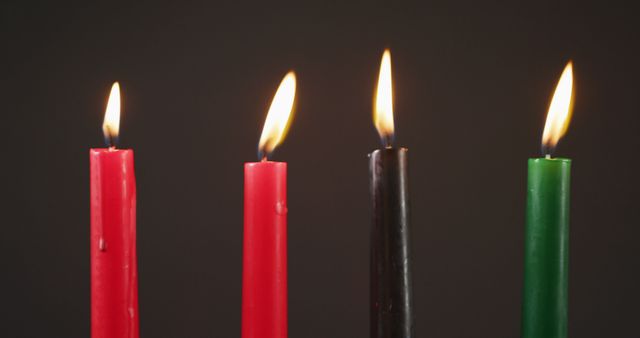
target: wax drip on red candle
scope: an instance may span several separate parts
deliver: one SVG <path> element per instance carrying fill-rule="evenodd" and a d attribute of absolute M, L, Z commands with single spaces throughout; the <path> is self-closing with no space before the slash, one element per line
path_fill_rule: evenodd
<path fill-rule="evenodd" d="M 99 247 L 100 251 L 106 251 L 106 242 L 103 235 L 101 235 L 100 238 L 99 243 Z M 101 229 L 102 231 L 104 230 L 102 229 Z"/>

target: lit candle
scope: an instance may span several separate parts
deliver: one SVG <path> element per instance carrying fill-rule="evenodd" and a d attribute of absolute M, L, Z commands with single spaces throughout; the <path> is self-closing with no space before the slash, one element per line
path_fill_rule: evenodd
<path fill-rule="evenodd" d="M 370 186 L 373 208 L 373 221 L 371 234 L 370 299 L 370 337 L 375 338 L 398 338 L 413 337 L 412 287 L 409 222 L 409 208 L 407 148 L 393 148 L 394 127 L 391 65 L 390 52 L 385 50 L 382 59 L 375 101 L 374 123 L 381 137 L 384 148 L 373 151 L 369 156 Z"/>
<path fill-rule="evenodd" d="M 288 128 L 295 98 L 296 78 L 294 72 L 289 72 L 282 81 L 270 106 L 259 143 L 258 152 L 259 162 L 246 163 L 244 167 L 244 231 L 243 254 L 242 319 L 242 338 L 287 338 L 287 206 L 286 189 L 287 162 L 269 162 L 268 157 L 283 140 Z"/>
<path fill-rule="evenodd" d="M 522 338 L 563 338 L 567 336 L 568 270 L 569 230 L 569 212 L 570 172 L 571 160 L 563 158 L 552 158 L 551 154 L 560 139 L 568 129 L 572 107 L 572 89 L 573 85 L 572 64 L 568 63 L 561 76 L 550 104 L 542 140 L 543 158 L 534 158 L 528 160 L 528 178 L 523 296 L 522 317 Z"/>
<path fill-rule="evenodd" d="M 91 273 L 91 338 L 137 338 L 139 333 L 136 246 L 136 186 L 135 181 L 133 151 L 129 149 L 122 150 L 115 147 L 119 129 L 120 109 L 120 94 L 118 82 L 113 85 L 109 98 L 103 125 L 103 130 L 108 149 L 90 149 L 91 228 L 90 241 Z"/>

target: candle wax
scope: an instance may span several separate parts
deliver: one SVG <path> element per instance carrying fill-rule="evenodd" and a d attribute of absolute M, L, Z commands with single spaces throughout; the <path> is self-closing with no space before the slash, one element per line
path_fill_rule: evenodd
<path fill-rule="evenodd" d="M 286 185 L 287 163 L 265 161 L 253 163 L 246 163 L 244 169 L 244 232 L 243 255 L 242 316 L 242 338 L 287 338 L 287 206 Z"/>
<path fill-rule="evenodd" d="M 414 324 L 413 311 L 410 241 L 408 178 L 407 149 L 386 148 L 374 151 L 370 156 L 369 168 L 370 172 L 370 186 L 373 209 L 373 218 L 371 234 L 370 299 L 370 338 L 407 338 L 414 337 L 413 328 Z"/>
<path fill-rule="evenodd" d="M 138 338 L 139 334 L 136 245 L 136 188 L 134 172 L 133 150 L 99 149 L 90 149 L 91 226 L 90 237 L 91 280 L 91 338 Z"/>
<path fill-rule="evenodd" d="M 526 223 L 522 320 L 522 338 L 563 338 L 567 336 L 568 271 L 569 255 L 569 209 L 570 171 L 571 161 L 567 159 L 548 159 L 538 158 L 528 160 L 528 178 Z"/>

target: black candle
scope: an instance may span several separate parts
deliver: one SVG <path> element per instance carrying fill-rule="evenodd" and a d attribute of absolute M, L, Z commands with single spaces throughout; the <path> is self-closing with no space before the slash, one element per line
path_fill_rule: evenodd
<path fill-rule="evenodd" d="M 390 51 L 385 50 L 382 60 L 374 113 L 374 122 L 380 134 L 385 148 L 373 151 L 369 156 L 370 186 L 373 208 L 373 215 L 371 235 L 370 298 L 370 338 L 404 338 L 413 337 L 412 278 L 411 273 L 408 178 L 407 169 L 407 148 L 392 148 L 393 132 L 393 124 Z"/>

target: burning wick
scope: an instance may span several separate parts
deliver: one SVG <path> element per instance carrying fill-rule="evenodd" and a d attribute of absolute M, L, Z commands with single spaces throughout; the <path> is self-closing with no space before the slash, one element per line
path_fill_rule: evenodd
<path fill-rule="evenodd" d="M 107 131 L 105 134 L 105 142 L 108 148 L 111 149 L 115 149 L 118 142 L 118 138 L 116 135 L 114 138 L 113 134 L 114 135 L 110 127 L 106 126 Z"/>

